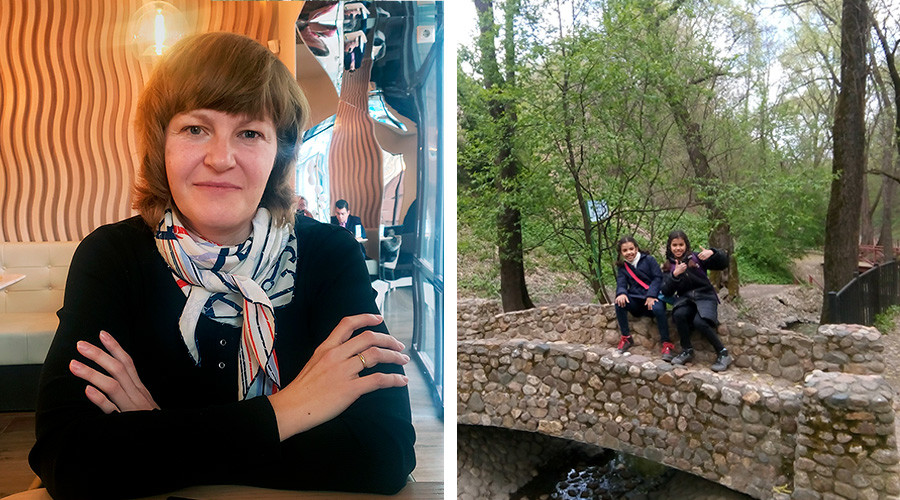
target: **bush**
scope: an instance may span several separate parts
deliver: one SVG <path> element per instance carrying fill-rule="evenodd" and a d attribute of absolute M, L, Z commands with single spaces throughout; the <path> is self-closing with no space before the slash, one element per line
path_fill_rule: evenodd
<path fill-rule="evenodd" d="M 788 265 L 789 259 L 800 255 L 810 248 L 819 248 L 824 242 L 824 221 L 827 210 L 829 178 L 825 175 L 814 175 L 795 173 L 773 172 L 768 175 L 759 178 L 745 186 L 731 189 L 725 197 L 725 206 L 729 207 L 729 220 L 736 238 L 736 251 L 745 256 L 759 267 L 767 267 L 776 275 L 783 274 Z"/>
<path fill-rule="evenodd" d="M 790 269 L 786 266 L 774 266 L 770 263 L 765 262 L 761 263 L 749 257 L 738 254 L 734 257 L 738 263 L 740 275 L 740 280 L 742 284 L 752 283 L 757 284 L 791 284 L 795 281 Z"/>
<path fill-rule="evenodd" d="M 894 305 L 889 307 L 885 311 L 875 316 L 874 325 L 882 334 L 886 334 L 894 330 L 896 320 L 900 315 L 900 305 Z"/>

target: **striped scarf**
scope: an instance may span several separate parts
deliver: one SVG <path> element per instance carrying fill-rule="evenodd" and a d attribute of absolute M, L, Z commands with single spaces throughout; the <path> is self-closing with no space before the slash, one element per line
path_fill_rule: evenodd
<path fill-rule="evenodd" d="M 219 246 L 189 232 L 179 221 L 173 210 L 169 207 L 160 223 L 156 236 L 157 248 L 171 270 L 177 283 L 188 299 L 178 322 L 183 340 L 195 363 L 200 363 L 195 331 L 201 313 L 215 321 L 233 326 L 243 326 L 238 354 L 239 372 L 238 398 L 244 399 L 275 393 L 280 387 L 278 361 L 273 349 L 276 334 L 273 308 L 288 304 L 293 295 L 296 266 L 297 242 L 291 225 L 275 226 L 267 209 L 259 208 L 252 221 L 252 230 L 248 240 L 236 246 Z"/>

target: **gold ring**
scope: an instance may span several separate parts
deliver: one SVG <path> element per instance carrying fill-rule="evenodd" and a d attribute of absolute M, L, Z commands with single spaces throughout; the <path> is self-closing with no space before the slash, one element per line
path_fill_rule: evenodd
<path fill-rule="evenodd" d="M 367 365 L 366 361 L 362 353 L 358 353 L 357 355 L 361 362 L 362 362 L 363 366 L 364 369 L 368 368 Z"/>

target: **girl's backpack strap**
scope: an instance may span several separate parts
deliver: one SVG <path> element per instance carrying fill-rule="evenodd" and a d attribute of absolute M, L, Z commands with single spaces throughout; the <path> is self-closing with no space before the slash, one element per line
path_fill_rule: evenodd
<path fill-rule="evenodd" d="M 632 270 L 632 266 L 626 262 L 624 263 L 626 270 L 629 274 L 640 286 L 646 290 L 648 290 L 649 286 L 636 276 L 635 272 Z"/>

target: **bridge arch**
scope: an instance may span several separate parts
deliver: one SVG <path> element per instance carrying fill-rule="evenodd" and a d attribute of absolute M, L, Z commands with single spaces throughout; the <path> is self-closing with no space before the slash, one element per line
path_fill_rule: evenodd
<path fill-rule="evenodd" d="M 897 498 L 900 494 L 892 389 L 879 374 L 884 370 L 880 334 L 875 329 L 851 325 L 823 325 L 812 337 L 791 331 L 769 330 L 742 323 L 722 325 L 720 331 L 739 368 L 716 375 L 707 368 L 715 354 L 701 351 L 697 364 L 680 368 L 657 358 L 655 329 L 647 319 L 632 328 L 641 347 L 623 356 L 613 351 L 613 343 L 618 334 L 613 312 L 609 306 L 590 305 L 541 308 L 509 314 L 495 314 L 490 303 L 461 301 L 458 313 L 458 423 L 528 431 L 622 451 L 700 476 L 758 498 L 798 499 L 847 498 Z"/>

